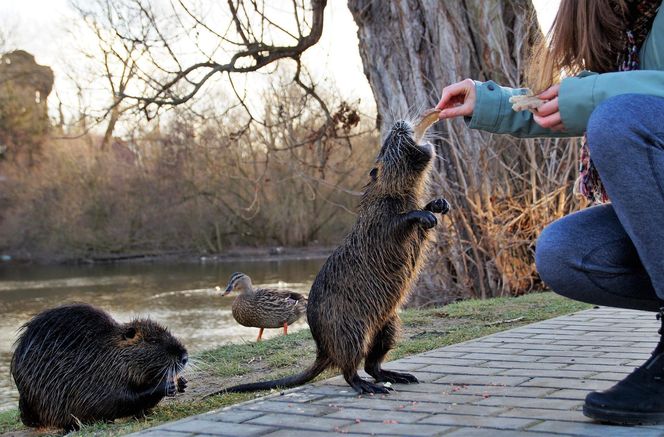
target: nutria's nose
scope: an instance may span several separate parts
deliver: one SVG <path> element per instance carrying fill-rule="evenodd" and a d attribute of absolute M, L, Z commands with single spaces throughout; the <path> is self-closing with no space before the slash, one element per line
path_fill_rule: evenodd
<path fill-rule="evenodd" d="M 188 354 L 186 353 L 184 353 L 181 357 L 180 361 L 182 366 L 185 366 L 187 364 L 188 360 Z"/>
<path fill-rule="evenodd" d="M 396 133 L 402 134 L 407 133 L 411 130 L 409 125 L 406 121 L 401 120 L 399 121 L 398 121 L 394 124 L 393 129 Z"/>

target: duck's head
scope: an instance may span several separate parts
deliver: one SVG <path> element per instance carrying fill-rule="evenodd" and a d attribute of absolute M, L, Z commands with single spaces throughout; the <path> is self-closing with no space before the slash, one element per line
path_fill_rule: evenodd
<path fill-rule="evenodd" d="M 233 291 L 241 291 L 239 292 L 247 291 L 252 289 L 252 285 L 251 280 L 246 274 L 239 272 L 235 272 L 230 276 L 229 282 L 223 295 L 227 295 Z"/>

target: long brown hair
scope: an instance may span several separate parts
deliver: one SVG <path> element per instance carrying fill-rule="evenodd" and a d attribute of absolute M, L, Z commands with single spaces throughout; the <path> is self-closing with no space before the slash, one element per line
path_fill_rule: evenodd
<path fill-rule="evenodd" d="M 616 70 L 617 52 L 622 48 L 628 9 L 627 0 L 561 0 L 559 9 L 548 33 L 535 44 L 526 73 L 527 84 L 536 92 L 540 92 L 559 81 L 561 73 L 565 75 L 573 75 L 583 70 L 590 70 L 600 73 Z"/>

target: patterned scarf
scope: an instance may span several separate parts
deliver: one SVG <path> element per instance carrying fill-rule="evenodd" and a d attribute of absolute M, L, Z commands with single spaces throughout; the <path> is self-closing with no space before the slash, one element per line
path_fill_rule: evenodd
<path fill-rule="evenodd" d="M 616 54 L 617 66 L 616 71 L 627 71 L 639 69 L 639 50 L 649 32 L 662 0 L 632 0 L 629 4 L 629 13 L 624 38 L 624 44 L 622 50 Z M 575 184 L 575 192 L 593 202 L 604 203 L 609 200 L 602 182 L 590 156 L 586 138 L 584 134 L 580 154 L 580 161 L 579 176 Z"/>

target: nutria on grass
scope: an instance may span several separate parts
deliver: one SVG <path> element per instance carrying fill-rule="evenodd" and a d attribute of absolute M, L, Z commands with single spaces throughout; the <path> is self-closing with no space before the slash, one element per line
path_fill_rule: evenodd
<path fill-rule="evenodd" d="M 425 204 L 426 188 L 435 154 L 433 146 L 416 144 L 414 127 L 402 121 L 394 124 L 381 149 L 360 202 L 356 221 L 351 231 L 322 267 L 313 284 L 309 296 L 307 315 L 312 334 L 317 346 L 317 358 L 312 366 L 300 374 L 276 380 L 235 386 L 219 391 L 238 392 L 296 386 L 311 380 L 328 367 L 341 368 L 345 381 L 359 393 L 387 393 L 390 388 L 364 380 L 358 376 L 357 369 L 364 358 L 364 369 L 378 382 L 407 383 L 418 382 L 413 375 L 384 370 L 380 366 L 388 351 L 393 348 L 400 326 L 400 320 L 397 311 L 406 298 L 421 269 L 428 244 L 437 223 L 436 213 L 447 213 L 450 205 L 442 198 Z"/>
<path fill-rule="evenodd" d="M 11 364 L 11 373 L 18 389 L 21 420 L 26 426 L 62 428 L 66 430 L 78 429 L 80 425 L 98 421 L 108 421 L 125 416 L 142 416 L 165 396 L 172 396 L 185 390 L 186 380 L 179 375 L 189 359 L 186 349 L 167 329 L 148 319 L 137 319 L 120 325 L 105 311 L 86 304 L 71 304 L 43 311 L 24 325 L 16 342 Z"/>

